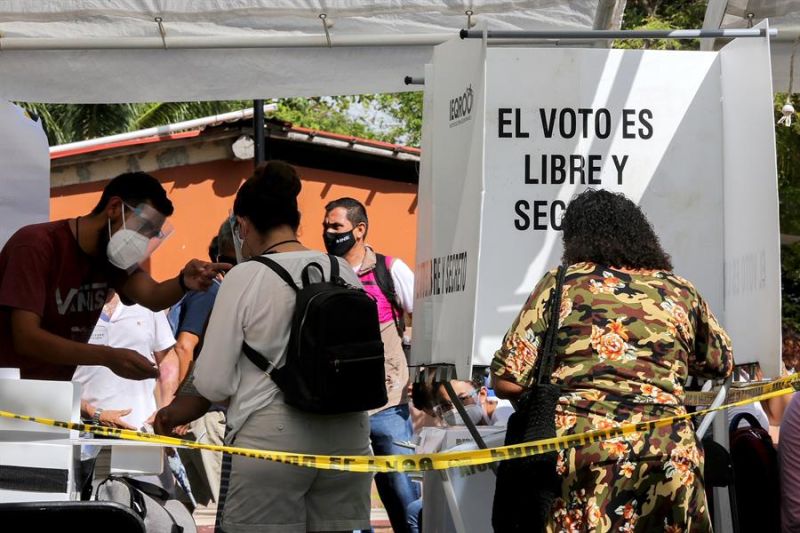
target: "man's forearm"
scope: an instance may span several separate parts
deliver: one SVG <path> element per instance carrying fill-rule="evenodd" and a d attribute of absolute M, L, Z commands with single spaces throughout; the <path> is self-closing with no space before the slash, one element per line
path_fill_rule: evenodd
<path fill-rule="evenodd" d="M 12 314 L 12 333 L 15 351 L 23 356 L 55 364 L 66 365 L 104 365 L 110 356 L 110 350 L 105 346 L 87 344 L 65 339 L 31 324 L 26 324 L 25 318 L 17 319 L 15 310 Z"/>
<path fill-rule="evenodd" d="M 163 310 L 175 304 L 182 298 L 184 291 L 180 283 L 179 278 L 181 274 L 173 278 L 160 283 L 155 281 L 146 272 L 138 272 L 129 278 L 123 287 L 123 293 L 129 299 L 155 312 Z"/>

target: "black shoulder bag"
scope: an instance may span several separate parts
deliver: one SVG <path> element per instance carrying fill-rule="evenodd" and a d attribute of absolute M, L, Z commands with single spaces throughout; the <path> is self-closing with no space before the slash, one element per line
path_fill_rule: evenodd
<path fill-rule="evenodd" d="M 554 500 L 561 492 L 561 480 L 556 472 L 557 452 L 553 451 L 524 458 L 502 461 L 498 467 L 492 517 L 493 530 L 497 533 L 510 533 L 519 532 L 536 533 L 544 531 Z M 511 445 L 555 437 L 555 411 L 561 391 L 560 385 L 550 383 L 555 357 L 555 343 L 557 335 L 565 268 L 559 265 L 556 285 L 548 301 L 549 322 L 544 341 L 542 356 L 538 363 L 536 384 L 521 396 L 515 412 L 508 421 L 505 445 Z"/>

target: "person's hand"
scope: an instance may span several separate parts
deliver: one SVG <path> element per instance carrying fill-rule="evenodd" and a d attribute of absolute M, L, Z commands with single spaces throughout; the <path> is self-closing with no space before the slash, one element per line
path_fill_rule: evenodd
<path fill-rule="evenodd" d="M 182 437 L 187 435 L 191 430 L 191 425 L 189 424 L 182 424 L 184 425 L 179 425 L 173 428 L 173 434 L 177 435 Z"/>
<path fill-rule="evenodd" d="M 209 288 L 219 273 L 229 270 L 233 265 L 226 263 L 211 263 L 192 258 L 183 269 L 180 274 L 186 287 L 193 290 L 205 291 Z"/>
<path fill-rule="evenodd" d="M 172 436 L 175 425 L 173 421 L 173 414 L 169 406 L 167 406 L 157 411 L 154 416 L 153 425 L 154 432 L 159 435 Z"/>
<path fill-rule="evenodd" d="M 158 366 L 152 361 L 133 350 L 122 348 L 117 348 L 107 347 L 108 354 L 105 366 L 120 377 L 135 380 L 140 380 L 152 378 L 157 378 L 159 374 Z"/>
<path fill-rule="evenodd" d="M 99 425 L 109 427 L 123 429 L 135 430 L 138 429 L 121 419 L 132 411 L 129 407 L 128 409 L 116 410 L 103 410 L 99 417 Z"/>

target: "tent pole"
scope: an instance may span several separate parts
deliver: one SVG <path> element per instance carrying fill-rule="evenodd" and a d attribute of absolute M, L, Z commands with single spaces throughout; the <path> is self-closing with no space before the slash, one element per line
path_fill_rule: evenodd
<path fill-rule="evenodd" d="M 253 116 L 254 150 L 254 166 L 257 167 L 265 161 L 265 139 L 264 116 L 264 103 L 263 99 L 255 99 L 253 104 L 254 112 Z"/>
<path fill-rule="evenodd" d="M 525 31 L 507 31 L 489 30 L 487 36 L 489 40 L 514 39 L 685 39 L 708 38 L 773 37 L 778 35 L 777 29 L 713 29 L 663 30 L 547 30 Z M 477 30 L 460 30 L 461 39 L 483 39 L 483 32 Z"/>

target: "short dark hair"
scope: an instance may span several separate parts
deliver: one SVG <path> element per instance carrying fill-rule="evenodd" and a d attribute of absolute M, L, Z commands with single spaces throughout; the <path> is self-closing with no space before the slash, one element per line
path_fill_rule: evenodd
<path fill-rule="evenodd" d="M 365 238 L 369 228 L 368 218 L 365 206 L 359 201 L 349 197 L 343 197 L 328 203 L 325 207 L 326 216 L 331 211 L 337 208 L 344 208 L 346 211 L 346 216 L 353 226 L 354 227 L 361 223 L 365 223 Z"/>
<path fill-rule="evenodd" d="M 223 250 L 235 249 L 235 244 L 231 224 L 231 223 L 227 217 L 222 223 L 215 238 L 217 243 L 219 253 L 221 254 Z"/>
<path fill-rule="evenodd" d="M 234 213 L 238 216 L 247 217 L 260 233 L 265 233 L 273 228 L 286 225 L 297 231 L 300 221 L 300 213 L 298 209 L 297 196 L 301 190 L 302 185 L 296 170 L 290 164 L 280 161 L 269 161 L 256 169 L 252 177 L 248 178 L 238 191 L 234 203 Z"/>
<path fill-rule="evenodd" d="M 588 262 L 615 267 L 672 271 L 672 265 L 669 255 L 664 251 L 654 230 L 639 206 L 622 194 L 602 190 L 588 189 L 572 199 L 563 216 L 561 226 L 563 233 L 564 254 L 562 259 L 565 265 Z"/>
<path fill-rule="evenodd" d="M 131 172 L 119 175 L 112 179 L 105 187 L 99 201 L 90 214 L 95 215 L 101 213 L 108 205 L 111 198 L 115 196 L 120 198 L 126 203 L 133 207 L 148 202 L 159 212 L 165 216 L 171 216 L 175 210 L 160 182 L 153 176 L 144 172 Z"/>
<path fill-rule="evenodd" d="M 219 250 L 218 237 L 214 236 L 211 241 L 209 245 L 208 251 L 211 262 L 216 262 L 219 254 Z"/>

